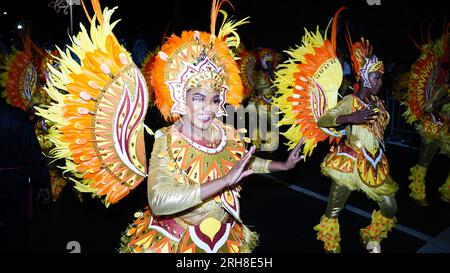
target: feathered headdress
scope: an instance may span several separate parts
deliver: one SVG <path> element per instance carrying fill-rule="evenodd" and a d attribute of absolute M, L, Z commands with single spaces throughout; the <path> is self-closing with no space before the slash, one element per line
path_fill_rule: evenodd
<path fill-rule="evenodd" d="M 371 87 L 368 76 L 372 72 L 377 72 L 384 73 L 384 65 L 382 61 L 377 58 L 377 56 L 372 54 L 372 46 L 369 41 L 363 38 L 362 37 L 360 41 L 353 43 L 351 37 L 347 26 L 346 38 L 347 44 L 350 51 L 352 61 L 354 70 L 357 76 L 357 82 L 361 79 L 363 80 L 363 85 L 369 88 Z"/>
<path fill-rule="evenodd" d="M 278 53 L 274 50 L 269 48 L 258 48 L 257 50 L 257 54 L 259 62 L 263 69 L 270 69 L 274 68 L 278 66 L 280 57 Z M 267 62 L 272 62 L 271 67 L 267 67 Z"/>
<path fill-rule="evenodd" d="M 248 22 L 248 17 L 237 22 L 227 19 L 227 13 L 219 8 L 228 0 L 213 0 L 211 12 L 211 18 L 210 33 L 197 31 L 184 31 L 180 36 L 172 35 L 162 46 L 154 63 L 152 74 L 152 82 L 155 89 L 156 104 L 165 119 L 172 121 L 185 114 L 186 103 L 185 98 L 186 91 L 194 87 L 204 88 L 219 91 L 222 103 L 217 116 L 226 115 L 224 104 L 238 105 L 241 101 L 243 96 L 243 89 L 238 67 L 230 48 L 233 47 L 237 48 L 241 42 L 235 28 Z M 223 14 L 224 20 L 217 35 L 215 34 L 216 20 L 219 12 Z"/>

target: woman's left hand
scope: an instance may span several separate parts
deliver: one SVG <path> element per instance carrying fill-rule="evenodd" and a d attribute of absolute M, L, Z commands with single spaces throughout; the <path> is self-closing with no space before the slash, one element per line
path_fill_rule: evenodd
<path fill-rule="evenodd" d="M 268 167 L 269 172 L 286 171 L 291 169 L 295 167 L 298 162 L 304 158 L 303 154 L 300 157 L 300 154 L 301 148 L 304 143 L 304 139 L 302 138 L 295 148 L 291 151 L 289 155 L 287 160 L 285 162 L 279 161 L 271 161 Z"/>
<path fill-rule="evenodd" d="M 302 155 L 300 155 L 301 147 L 303 146 L 304 142 L 304 138 L 302 138 L 295 148 L 291 151 L 289 155 L 287 160 L 284 163 L 285 170 L 289 170 L 295 167 L 298 162 L 304 158 L 304 156 Z"/>

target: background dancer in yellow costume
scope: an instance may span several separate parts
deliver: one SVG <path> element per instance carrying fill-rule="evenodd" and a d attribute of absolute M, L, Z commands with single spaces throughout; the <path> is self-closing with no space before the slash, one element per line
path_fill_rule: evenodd
<path fill-rule="evenodd" d="M 318 121 L 319 126 L 326 127 L 332 127 L 345 126 L 346 136 L 337 146 L 333 147 L 321 165 L 323 174 L 333 179 L 326 212 L 322 217 L 320 224 L 315 227 L 318 233 L 318 239 L 324 242 L 326 251 L 340 252 L 339 240 L 340 242 L 338 217 L 352 191 L 361 189 L 370 198 L 378 203 L 380 210 L 372 212 L 372 223 L 367 227 L 360 230 L 361 239 L 369 251 L 376 252 L 381 252 L 380 243 L 383 238 L 387 238 L 387 233 L 395 226 L 396 220 L 395 216 L 397 209 L 395 198 L 395 193 L 398 187 L 389 174 L 389 165 L 384 152 L 385 148 L 383 138 L 385 128 L 389 121 L 389 116 L 384 107 L 383 101 L 376 96 L 380 91 L 384 69 L 383 63 L 372 52 L 372 47 L 368 41 L 362 38 L 360 42 L 352 43 L 348 34 L 348 44 L 352 51 L 352 59 L 360 87 L 355 94 L 347 95 L 333 108 L 327 111 Z"/>
<path fill-rule="evenodd" d="M 350 46 L 356 71 L 363 87 L 354 95 L 348 95 L 338 102 L 338 92 L 343 76 L 342 67 L 336 56 L 336 31 L 337 17 L 342 8 L 336 12 L 333 22 L 331 41 L 323 38 L 319 31 L 306 33 L 302 41 L 302 45 L 287 52 L 292 58 L 280 66 L 276 80 L 279 95 L 274 102 L 285 114 L 279 125 L 291 125 L 285 134 L 292 149 L 301 138 L 305 138 L 304 154 L 311 154 L 318 142 L 328 139 L 335 144 L 321 165 L 323 173 L 333 179 L 326 213 L 322 217 L 319 225 L 314 227 L 317 232 L 317 238 L 324 242 L 324 247 L 327 252 L 341 252 L 338 216 L 351 192 L 357 189 L 364 191 L 369 197 L 380 204 L 381 210 L 372 213 L 372 224 L 360 232 L 363 241 L 368 248 L 379 247 L 379 243 L 395 223 L 396 204 L 394 197 L 397 186 L 388 175 L 388 165 L 384 154 L 383 131 L 388 122 L 388 114 L 384 109 L 382 101 L 375 96 L 380 91 L 383 65 L 375 56 L 371 56 L 371 48 L 368 42 L 362 41 Z"/>
<path fill-rule="evenodd" d="M 421 136 L 421 142 L 419 160 L 418 164 L 411 168 L 410 183 L 409 188 L 411 189 L 410 196 L 414 201 L 420 205 L 425 206 L 429 205 L 426 197 L 425 184 L 425 179 L 429 165 L 437 152 L 440 149 L 443 154 L 450 157 L 450 99 L 448 86 L 449 82 L 450 57 L 448 27 L 448 23 L 444 23 L 444 33 L 441 38 L 434 41 L 430 40 L 420 47 L 414 40 L 414 43 L 421 52 L 420 56 L 413 65 L 410 72 L 408 85 L 408 89 L 403 102 L 406 106 L 407 110 L 403 115 L 410 124 L 416 123 L 416 128 Z M 441 199 L 446 202 L 450 202 L 450 170 L 446 180 L 440 187 Z"/>
<path fill-rule="evenodd" d="M 223 2 L 213 1 L 211 16 L 211 33 L 192 31 L 183 32 L 180 37 L 173 35 L 164 43 L 154 62 L 151 73 L 156 105 L 166 119 L 175 123 L 171 126 L 157 130 L 148 173 L 148 190 L 149 208 L 134 215 L 138 218 L 127 230 L 123 238 L 122 252 L 249 252 L 257 244 L 257 235 L 242 224 L 239 214 L 239 181 L 250 174 L 291 169 L 304 157 L 298 155 L 302 142 L 290 154 L 285 162 L 270 161 L 252 157 L 254 146 L 247 151 L 238 131 L 215 118 L 226 114 L 225 103 L 237 106 L 242 99 L 242 84 L 237 66 L 229 48 L 238 46 L 239 38 L 235 31 L 236 26 L 246 23 L 245 19 L 237 22 L 227 21 L 227 14 L 219 8 Z M 102 198 L 106 206 L 116 203 L 142 182 L 147 175 L 143 133 L 145 127 L 143 123 L 148 103 L 148 92 L 145 78 L 128 53 L 118 42 L 111 30 L 117 22 L 111 24 L 110 19 L 115 9 L 101 11 L 98 0 L 92 0 L 96 17 L 89 18 L 91 23 L 90 34 L 81 24 L 81 32 L 72 39 L 72 45 L 64 52 L 60 50 L 60 68 L 50 68 L 50 80 L 45 89 L 55 102 L 44 108 L 38 108 L 39 114 L 54 122 L 48 137 L 57 147 L 52 151 L 54 157 L 66 160 L 65 172 L 72 174 L 77 189 Z M 215 35 L 216 19 L 220 11 L 225 17 L 219 32 Z M 71 53 L 77 54 L 79 62 L 72 58 Z"/>

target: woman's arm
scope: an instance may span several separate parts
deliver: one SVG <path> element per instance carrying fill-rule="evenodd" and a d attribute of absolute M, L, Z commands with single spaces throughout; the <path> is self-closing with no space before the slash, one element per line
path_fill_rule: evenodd
<path fill-rule="evenodd" d="M 215 196 L 225 189 L 237 183 L 243 178 L 253 173 L 251 169 L 243 171 L 254 152 L 255 148 L 253 146 L 245 156 L 238 162 L 235 165 L 228 174 L 221 178 L 210 181 L 203 184 L 187 185 L 184 183 L 179 183 L 174 177 L 173 172 L 169 170 L 169 161 L 167 140 L 167 136 L 160 130 L 155 133 L 155 142 L 151 157 L 148 178 L 148 198 L 150 207 L 153 213 L 157 215 L 168 215 L 180 212 L 198 205 L 209 198 Z"/>
<path fill-rule="evenodd" d="M 342 124 L 347 123 L 346 120 L 347 121 L 345 116 L 351 114 L 352 112 L 352 96 L 348 95 L 338 102 L 337 105 L 332 108 L 328 110 L 317 120 L 317 124 L 318 126 L 327 128 L 330 127 L 336 127 Z"/>
<path fill-rule="evenodd" d="M 202 201 L 200 197 L 200 185 L 189 185 L 176 181 L 173 172 L 169 170 L 169 160 L 171 160 L 167 154 L 168 150 L 167 137 L 160 129 L 155 134 L 155 140 L 149 166 L 148 185 L 148 199 L 150 207 L 153 213 L 157 215 L 167 215 L 176 213 L 193 207 L 201 203 Z"/>
<path fill-rule="evenodd" d="M 252 156 L 255 150 L 255 146 L 252 146 L 246 154 L 242 158 L 242 159 L 235 164 L 228 174 L 218 179 L 210 181 L 201 185 L 201 199 L 205 200 L 216 195 L 226 188 L 236 184 L 243 178 L 254 173 L 254 172 L 251 168 L 244 170 Z"/>
<path fill-rule="evenodd" d="M 327 128 L 330 127 L 336 127 L 343 124 L 364 124 L 369 123 L 377 118 L 378 109 L 361 109 L 352 113 L 352 96 L 348 95 L 341 100 L 336 106 L 330 109 L 324 114 L 319 118 L 317 122 L 318 126 Z"/>
<path fill-rule="evenodd" d="M 304 142 L 304 138 L 302 138 L 295 148 L 291 151 L 286 161 L 282 162 L 283 161 L 272 161 L 268 166 L 269 172 L 285 171 L 289 170 L 295 167 L 298 162 L 304 158 L 303 154 L 300 157 L 300 154 L 301 148 Z"/>
<path fill-rule="evenodd" d="M 275 161 L 264 159 L 257 157 L 253 157 L 250 165 L 250 169 L 252 169 L 254 173 L 267 173 L 281 171 L 285 171 L 294 168 L 297 163 L 304 158 L 304 155 L 300 156 L 299 153 L 304 142 L 303 138 L 299 143 L 290 153 L 286 161 Z"/>

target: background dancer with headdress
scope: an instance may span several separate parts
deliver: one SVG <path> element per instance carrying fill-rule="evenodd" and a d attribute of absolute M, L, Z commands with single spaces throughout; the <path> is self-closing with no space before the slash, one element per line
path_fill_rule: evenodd
<path fill-rule="evenodd" d="M 288 138 L 291 149 L 303 136 L 305 140 L 304 154 L 311 154 L 318 142 L 329 139 L 330 143 L 335 143 L 321 165 L 322 172 L 333 179 L 326 213 L 322 217 L 319 225 L 313 227 L 317 232 L 317 239 L 324 241 L 324 247 L 327 252 L 341 252 L 338 217 L 352 191 L 357 189 L 362 190 L 372 199 L 378 202 L 382 210 L 372 213 L 372 224 L 360 232 L 363 242 L 370 248 L 378 245 L 395 223 L 396 202 L 393 196 L 397 187 L 388 174 L 388 165 L 384 152 L 383 131 L 388 122 L 388 115 L 381 100 L 375 95 L 380 91 L 383 65 L 375 56 L 371 56 L 371 46 L 363 40 L 350 46 L 355 67 L 361 87 L 356 94 L 346 96 L 338 102 L 338 92 L 343 76 L 342 67 L 336 55 L 336 30 L 338 14 L 345 8 L 340 8 L 334 16 L 331 39 L 323 38 L 319 31 L 306 33 L 302 40 L 303 44 L 295 49 L 287 52 L 292 58 L 280 66 L 276 82 L 280 95 L 274 102 L 285 114 L 279 125 L 291 125 L 284 135 Z"/>
<path fill-rule="evenodd" d="M 0 252 L 24 252 L 28 250 L 28 231 L 29 221 L 32 215 L 32 190 L 36 193 L 37 200 L 46 204 L 50 201 L 51 196 L 50 189 L 50 177 L 46 162 L 41 150 L 32 120 L 34 116 L 31 109 L 36 102 L 36 95 L 39 91 L 39 83 L 37 71 L 31 48 L 31 41 L 27 34 L 23 39 L 24 51 L 13 49 L 13 53 L 6 58 L 6 63 L 1 66 L 4 70 L 1 74 L 2 93 L 6 100 L 0 100 L 0 238 Z"/>
<path fill-rule="evenodd" d="M 360 238 L 370 252 L 381 252 L 380 242 L 395 225 L 397 208 L 395 197 L 398 186 L 389 175 L 389 164 L 384 152 L 385 147 L 383 137 L 384 131 L 389 121 L 389 115 L 385 108 L 382 100 L 377 97 L 381 89 L 384 67 L 382 61 L 372 54 L 372 47 L 368 40 L 361 38 L 360 42 L 352 43 L 348 33 L 348 44 L 352 54 L 352 61 L 357 74 L 358 88 L 355 94 L 347 95 L 335 106 L 318 119 L 318 125 L 324 127 L 344 127 L 346 132 L 345 137 L 337 146 L 333 147 L 321 165 L 323 174 L 333 179 L 326 213 L 322 216 L 320 224 L 315 227 L 318 233 L 318 239 L 324 242 L 326 251 L 335 252 L 340 252 L 340 241 L 338 217 L 352 191 L 361 190 L 371 199 L 377 202 L 380 208 L 372 213 L 372 221 L 369 226 L 360 230 Z"/>
<path fill-rule="evenodd" d="M 7 103 L 20 108 L 27 113 L 28 117 L 35 127 L 35 132 L 39 142 L 42 152 L 47 155 L 50 150 L 54 147 L 52 143 L 45 138 L 48 133 L 48 125 L 44 119 L 35 115 L 35 111 L 34 106 L 45 105 L 50 103 L 51 99 L 47 94 L 44 89 L 47 79 L 48 70 L 47 65 L 57 65 L 56 59 L 52 56 L 57 54 L 57 52 L 50 53 L 38 47 L 32 40 L 28 32 L 22 37 L 23 47 L 22 51 L 13 48 L 12 53 L 8 55 L 4 64 L 2 64 L 3 71 L 0 75 L 0 83 L 4 89 L 2 93 Z M 66 181 L 62 176 L 61 170 L 56 167 L 56 164 L 49 162 L 48 165 L 51 178 L 51 188 L 53 200 L 56 201 L 59 197 L 62 188 L 66 185 Z"/>
<path fill-rule="evenodd" d="M 410 169 L 411 173 L 409 177 L 410 183 L 409 187 L 411 191 L 410 196 L 416 203 L 422 206 L 428 206 L 425 188 L 425 179 L 429 165 L 440 148 L 442 154 L 450 157 L 450 99 L 448 86 L 449 82 L 450 57 L 448 27 L 447 22 L 444 25 L 444 33 L 440 38 L 435 41 L 430 40 L 425 44 L 419 47 L 415 41 L 414 43 L 421 51 L 421 55 L 411 67 L 407 92 L 404 97 L 403 103 L 408 108 L 403 115 L 409 124 L 416 123 L 416 128 L 421 136 L 421 142 L 419 160 L 418 164 Z M 442 201 L 450 202 L 450 169 L 446 180 L 439 189 Z"/>

